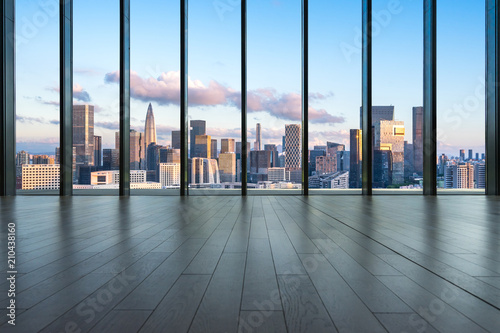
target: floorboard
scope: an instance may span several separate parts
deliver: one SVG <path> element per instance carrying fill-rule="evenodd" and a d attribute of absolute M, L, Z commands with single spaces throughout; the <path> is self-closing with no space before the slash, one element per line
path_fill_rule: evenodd
<path fill-rule="evenodd" d="M 16 270 L 16 326 L 7 324 L 8 284 L 5 262 L 0 273 L 0 332 L 246 332 L 498 332 L 500 322 L 500 198 L 476 196 L 375 196 L 370 198 L 359 196 L 253 196 L 139 197 L 92 197 L 20 196 L 0 198 L 0 244 L 4 244 L 8 234 L 7 223 L 16 223 Z M 2 246 L 0 253 L 5 259 L 8 251 Z"/>

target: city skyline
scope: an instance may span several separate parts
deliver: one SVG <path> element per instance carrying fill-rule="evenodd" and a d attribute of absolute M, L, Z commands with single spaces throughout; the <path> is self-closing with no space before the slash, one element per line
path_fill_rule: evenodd
<path fill-rule="evenodd" d="M 310 138 L 311 147 L 330 140 L 349 145 L 349 130 L 355 128 L 359 122 L 357 111 L 360 104 L 360 56 L 356 41 L 361 20 L 360 4 L 348 1 L 331 2 L 319 1 L 310 4 L 310 91 L 314 93 L 311 104 L 316 113 L 311 113 Z M 263 143 L 279 144 L 283 125 L 301 121 L 296 117 L 300 95 L 300 1 L 256 1 L 249 4 L 249 96 L 255 97 L 265 108 L 264 112 L 250 107 L 248 126 L 250 143 L 255 140 L 255 123 L 268 125 L 262 132 Z M 470 3 L 452 7 L 452 1 L 442 1 L 438 6 L 438 49 L 439 98 L 438 102 L 439 152 L 450 155 L 462 148 L 484 151 L 484 113 L 479 106 L 472 109 L 466 104 L 475 102 L 476 90 L 482 87 L 479 79 L 484 75 L 484 17 L 484 6 Z M 206 119 L 210 124 L 207 129 L 216 138 L 240 138 L 240 116 L 234 97 L 239 91 L 239 71 L 239 24 L 238 5 L 222 13 L 216 10 L 211 2 L 191 1 L 189 11 L 191 99 L 189 114 L 192 119 Z M 158 142 L 163 145 L 170 141 L 171 131 L 179 129 L 179 110 L 176 98 L 179 47 L 178 4 L 153 1 L 147 4 L 132 1 L 132 88 L 131 113 L 131 127 L 139 132 L 145 126 L 142 113 L 149 103 L 153 103 L 158 127 Z M 96 135 L 102 136 L 102 147 L 113 147 L 114 133 L 118 128 L 118 86 L 115 81 L 118 64 L 118 4 L 91 1 L 75 4 L 74 49 L 75 61 L 75 102 L 93 104 L 96 110 Z M 19 43 L 17 51 L 17 73 L 18 149 L 49 154 L 58 144 L 58 90 L 58 20 L 49 15 L 50 19 L 24 42 Z M 421 106 L 421 42 L 421 1 L 401 2 L 385 21 L 376 16 L 381 29 L 374 38 L 374 105 L 394 105 L 398 120 L 410 124 L 413 106 Z M 29 19 L 45 8 L 33 1 L 20 1 L 24 6 L 17 6 L 18 15 Z M 390 1 L 374 1 L 374 13 L 388 13 Z M 465 14 L 473 18 L 464 26 L 454 25 L 454 18 Z M 222 102 L 207 99 L 214 91 L 223 94 Z M 92 27 L 84 23 L 90 12 L 97 17 Z M 20 36 L 27 30 L 25 21 L 17 20 Z M 159 85 L 168 87 L 162 90 L 146 89 L 144 94 L 137 88 L 150 88 Z M 163 26 L 150 25 L 160 17 L 168 23 Z M 407 127 L 406 140 L 412 142 L 412 129 Z M 458 41 L 455 30 L 466 31 Z M 455 52 L 466 42 L 469 48 Z M 453 66 L 462 68 L 459 74 L 452 70 Z M 41 60 L 46 66 L 34 66 Z M 264 93 L 272 97 L 266 99 Z"/>

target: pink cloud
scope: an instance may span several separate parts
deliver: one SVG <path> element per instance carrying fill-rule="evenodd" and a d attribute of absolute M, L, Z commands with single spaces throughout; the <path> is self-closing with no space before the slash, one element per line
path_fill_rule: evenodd
<path fill-rule="evenodd" d="M 140 77 L 137 73 L 131 71 L 131 97 L 146 102 L 156 102 L 160 104 L 171 104 L 180 105 L 180 71 L 172 71 L 163 73 L 156 79 L 151 77 L 146 79 Z M 301 121 L 301 95 L 296 93 L 279 94 L 275 89 L 266 88 L 248 91 L 248 112 L 265 112 L 279 119 L 297 121 Z M 212 80 L 207 86 L 200 81 L 188 78 L 189 100 L 189 106 L 206 106 L 229 105 L 240 107 L 241 101 L 240 92 Z M 346 120 L 341 116 L 334 116 L 323 109 L 315 109 L 309 105 L 309 118 L 312 123 L 325 123 L 333 125 L 337 123 L 342 123 Z M 119 83 L 119 71 L 105 74 L 105 83 Z M 326 95 L 318 93 L 313 93 L 309 96 L 311 102 L 324 100 L 334 95 L 330 93 Z"/>

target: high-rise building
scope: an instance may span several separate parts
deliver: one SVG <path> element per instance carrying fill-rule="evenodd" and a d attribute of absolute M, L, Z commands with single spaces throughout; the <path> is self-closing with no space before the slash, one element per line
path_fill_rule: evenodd
<path fill-rule="evenodd" d="M 473 151 L 474 150 L 470 149 L 468 151 L 468 159 L 469 161 L 473 159 Z"/>
<path fill-rule="evenodd" d="M 413 169 L 412 174 L 414 172 L 421 176 L 423 175 L 423 107 L 413 107 L 413 122 L 412 120 L 413 131 L 412 135 L 413 135 L 412 147 L 413 151 Z"/>
<path fill-rule="evenodd" d="M 180 164 L 180 149 L 161 148 L 159 153 L 160 153 L 159 159 L 160 163 L 176 163 Z"/>
<path fill-rule="evenodd" d="M 479 153 L 476 153 L 475 156 L 476 161 L 479 161 Z"/>
<path fill-rule="evenodd" d="M 60 183 L 60 164 L 23 164 L 22 167 L 22 181 L 21 190 L 55 190 L 59 189 Z"/>
<path fill-rule="evenodd" d="M 316 174 L 319 175 L 333 173 L 337 172 L 337 156 L 332 156 L 328 155 L 330 156 L 317 156 L 316 159 Z"/>
<path fill-rule="evenodd" d="M 358 129 L 350 129 L 350 163 L 349 184 L 349 188 L 362 188 L 362 131 Z"/>
<path fill-rule="evenodd" d="M 33 155 L 32 158 L 32 164 L 55 164 L 55 161 L 53 157 L 46 155 Z"/>
<path fill-rule="evenodd" d="M 255 150 L 250 152 L 250 173 L 255 174 L 267 174 L 268 170 L 271 166 L 271 151 L 266 151 L 264 150 L 256 151 Z"/>
<path fill-rule="evenodd" d="M 309 171 L 311 176 L 316 170 L 316 163 L 317 157 L 322 156 L 326 156 L 326 146 L 325 149 L 321 149 L 321 146 L 315 146 L 313 150 L 310 151 L 309 160 L 310 158 L 310 164 Z"/>
<path fill-rule="evenodd" d="M 392 180 L 393 184 L 404 184 L 404 140 L 405 130 L 403 121 L 393 121 L 381 120 L 375 124 L 374 137 L 374 150 L 390 150 L 392 153 Z"/>
<path fill-rule="evenodd" d="M 217 159 L 218 156 L 217 151 L 218 150 L 217 143 L 217 139 L 211 139 L 211 154 L 210 158 L 213 159 Z"/>
<path fill-rule="evenodd" d="M 286 136 L 283 136 L 282 139 L 282 153 L 285 153 L 286 151 Z"/>
<path fill-rule="evenodd" d="M 119 168 L 119 150 L 117 149 L 103 149 L 103 170 L 118 170 Z"/>
<path fill-rule="evenodd" d="M 236 154 L 232 152 L 226 152 L 219 154 L 219 166 L 220 178 L 221 182 L 236 182 Z"/>
<path fill-rule="evenodd" d="M 262 150 L 262 138 L 261 129 L 261 125 L 262 124 L 258 123 L 256 125 L 256 140 L 254 144 L 254 150 Z"/>
<path fill-rule="evenodd" d="M 285 167 L 288 171 L 301 169 L 302 155 L 302 147 L 301 124 L 289 124 L 285 126 L 285 147 L 286 145 Z"/>
<path fill-rule="evenodd" d="M 235 139 L 231 139 L 225 138 L 227 139 L 221 139 L 221 149 L 220 153 L 227 153 L 236 152 L 235 147 Z M 240 144 L 241 146 L 241 143 Z"/>
<path fill-rule="evenodd" d="M 481 160 L 485 160 L 486 156 L 485 158 L 485 153 L 482 153 L 481 156 Z"/>
<path fill-rule="evenodd" d="M 90 105 L 73 105 L 73 147 L 76 147 L 76 165 L 94 165 L 94 106 Z"/>
<path fill-rule="evenodd" d="M 474 176 L 475 188 L 481 189 L 485 189 L 486 187 L 486 165 L 483 163 L 476 163 L 474 166 Z"/>
<path fill-rule="evenodd" d="M 136 131 L 132 129 L 130 131 L 130 170 L 146 170 L 145 159 L 145 152 L 144 137 L 143 133 Z"/>
<path fill-rule="evenodd" d="M 387 120 L 391 121 L 394 120 L 394 106 L 372 106 L 372 126 L 375 126 L 376 123 L 381 121 L 382 120 Z M 360 107 L 360 127 L 361 129 L 363 125 L 363 118 L 362 107 Z"/>
<path fill-rule="evenodd" d="M 327 156 L 336 156 L 338 151 L 345 151 L 345 145 L 343 144 L 331 142 L 327 142 L 327 148 L 326 153 L 327 151 Z"/>
<path fill-rule="evenodd" d="M 393 183 L 393 170 L 392 151 L 388 149 L 384 150 L 374 150 L 373 161 L 373 188 L 385 188 Z"/>
<path fill-rule="evenodd" d="M 211 147 L 212 145 L 211 140 L 211 136 L 207 135 L 196 135 L 195 140 L 194 150 L 191 155 L 192 157 L 211 158 Z"/>
<path fill-rule="evenodd" d="M 94 136 L 94 165 L 98 167 L 102 166 L 102 136 Z"/>
<path fill-rule="evenodd" d="M 196 136 L 201 135 L 206 135 L 206 121 L 202 120 L 191 120 L 190 123 L 190 157 L 201 157 L 196 155 L 195 154 Z"/>
<path fill-rule="evenodd" d="M 474 189 L 474 166 L 469 163 L 459 162 L 461 163 L 448 165 L 445 172 L 445 188 L 466 189 Z"/>
<path fill-rule="evenodd" d="M 463 149 L 462 148 L 459 152 L 459 157 L 461 162 L 465 161 L 465 150 Z"/>
<path fill-rule="evenodd" d="M 171 148 L 176 149 L 181 149 L 181 132 L 179 131 L 172 131 L 171 134 L 172 141 L 171 144 Z"/>
<path fill-rule="evenodd" d="M 180 163 L 159 163 L 159 181 L 162 187 L 171 187 L 180 185 Z"/>
<path fill-rule="evenodd" d="M 269 151 L 271 152 L 270 159 L 270 163 L 271 167 L 280 167 L 279 160 L 279 153 L 275 144 L 268 144 L 264 145 L 264 151 Z"/>
<path fill-rule="evenodd" d="M 218 168 L 217 161 L 215 160 L 204 158 L 195 157 L 190 159 L 189 168 L 190 180 L 190 184 L 216 184 L 220 183 L 220 177 Z"/>
<path fill-rule="evenodd" d="M 404 176 L 405 180 L 407 180 L 411 177 L 412 177 L 414 172 L 416 172 L 414 165 L 414 159 L 416 155 L 415 156 L 414 149 L 414 144 L 409 143 L 406 141 L 404 141 Z"/>
<path fill-rule="evenodd" d="M 155 174 L 157 167 L 160 162 L 160 150 L 165 148 L 164 146 L 158 145 L 157 144 L 153 142 L 147 148 L 146 154 L 147 158 L 145 170 L 151 171 L 151 174 Z"/>
<path fill-rule="evenodd" d="M 337 172 L 345 171 L 349 171 L 350 169 L 350 151 L 346 151 L 344 150 L 342 151 L 338 151 L 337 154 Z"/>
<path fill-rule="evenodd" d="M 439 157 L 438 172 L 438 176 L 443 176 L 445 175 L 445 171 L 448 160 L 448 157 L 444 154 L 443 154 Z"/>
<path fill-rule="evenodd" d="M 282 182 L 286 181 L 286 172 L 284 167 L 274 167 L 268 169 L 268 181 L 273 182 Z"/>
<path fill-rule="evenodd" d="M 145 123 L 144 141 L 144 145 L 145 149 L 152 143 L 157 143 L 157 138 L 155 121 L 154 117 L 153 110 L 151 103 L 150 103 L 148 107 L 147 112 Z"/>
<path fill-rule="evenodd" d="M 29 153 L 23 150 L 21 151 L 19 151 L 16 155 L 16 166 L 21 166 L 25 164 L 29 164 L 29 158 L 30 160 Z"/>

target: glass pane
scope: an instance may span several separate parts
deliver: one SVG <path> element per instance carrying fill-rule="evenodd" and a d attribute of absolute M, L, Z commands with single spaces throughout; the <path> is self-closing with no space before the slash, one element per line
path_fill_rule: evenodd
<path fill-rule="evenodd" d="M 485 80 L 485 6 L 484 1 L 469 1 L 460 2 L 460 7 L 451 1 L 444 1 L 438 2 L 438 140 L 438 189 L 443 189 L 449 192 L 454 189 L 459 190 L 484 192 L 485 188 Z M 462 19 L 467 16 L 467 20 Z"/>
<path fill-rule="evenodd" d="M 343 190 L 361 188 L 361 137 L 359 113 L 359 106 L 361 102 L 361 45 L 357 39 L 361 30 L 361 2 L 344 0 L 327 2 L 310 2 L 309 53 L 309 87 L 310 91 L 309 122 L 309 188 L 315 190 Z"/>
<path fill-rule="evenodd" d="M 286 190 L 297 195 L 302 185 L 301 162 L 302 158 L 301 121 L 301 0 L 291 0 L 289 1 L 248 1 L 248 141 L 249 152 L 248 163 L 248 188 L 255 194 L 261 194 L 268 190 Z"/>
<path fill-rule="evenodd" d="M 119 0 L 105 1 L 88 0 L 90 1 L 74 1 L 74 97 L 73 120 L 74 194 L 94 194 L 99 193 L 118 194 L 119 182 L 119 113 L 119 26 Z"/>
<path fill-rule="evenodd" d="M 189 6 L 189 119 L 189 181 L 190 195 L 211 194 L 219 193 L 241 195 L 241 181 L 238 172 L 236 142 L 240 141 L 241 135 L 240 88 L 241 84 L 240 65 L 240 47 L 241 43 L 240 32 L 241 23 L 239 5 L 228 5 L 231 10 L 224 10 L 211 1 L 190 1 Z"/>
<path fill-rule="evenodd" d="M 131 189 L 133 194 L 154 194 L 178 195 L 180 183 L 180 121 L 179 92 L 180 86 L 179 55 L 180 49 L 179 2 L 147 2 L 136 0 L 131 0 L 131 102 L 130 165 L 132 177 L 131 181 L 144 180 L 140 182 L 132 182 Z M 146 176 L 140 179 L 134 178 L 134 174 Z"/>
<path fill-rule="evenodd" d="M 373 0 L 373 107 L 372 112 L 373 144 L 373 189 L 379 189 L 408 190 L 421 192 L 423 184 L 423 106 L 423 0 L 400 3 L 381 0 Z"/>
<path fill-rule="evenodd" d="M 18 0 L 16 4 L 16 132 L 16 181 L 19 194 L 36 191 L 40 194 L 57 194 L 59 190 L 60 179 L 59 167 L 55 150 L 59 147 L 59 33 L 59 7 L 51 2 L 42 3 L 38 1 Z"/>

